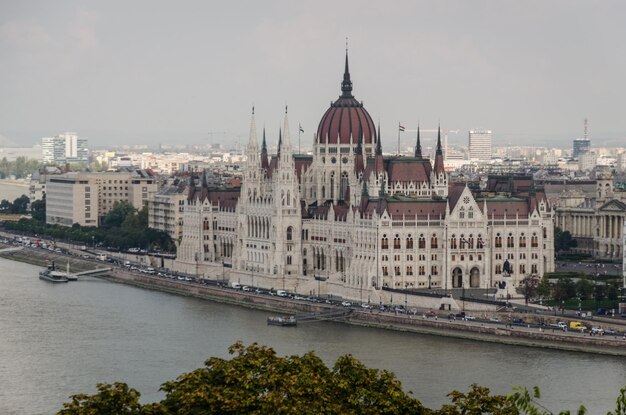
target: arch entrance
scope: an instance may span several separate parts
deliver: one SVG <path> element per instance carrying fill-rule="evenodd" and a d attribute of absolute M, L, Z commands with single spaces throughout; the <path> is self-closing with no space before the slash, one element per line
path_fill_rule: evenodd
<path fill-rule="evenodd" d="M 463 276 L 463 272 L 461 268 L 460 267 L 456 267 L 452 272 L 452 284 L 453 288 L 458 288 L 462 287 Z"/>

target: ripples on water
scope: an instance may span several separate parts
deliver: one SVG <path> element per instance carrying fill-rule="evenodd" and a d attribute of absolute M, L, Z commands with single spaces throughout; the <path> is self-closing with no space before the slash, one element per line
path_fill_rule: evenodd
<path fill-rule="evenodd" d="M 350 353 L 369 366 L 393 371 L 408 389 L 427 406 L 436 407 L 447 401 L 446 394 L 455 389 L 466 391 L 471 383 L 478 383 L 500 393 L 508 393 L 514 385 L 539 386 L 543 394 L 542 403 L 553 411 L 576 408 L 580 403 L 585 403 L 591 414 L 602 414 L 613 408 L 620 387 L 626 384 L 625 359 L 621 358 L 498 345 L 433 336 L 427 336 L 319 322 L 304 324 L 296 328 L 284 328 L 266 325 L 267 313 L 111 283 L 96 279 L 56 285 L 38 280 L 38 267 L 0 259 L 0 414 L 48 414 L 58 410 L 71 394 L 82 392 L 93 393 L 97 382 L 123 381 L 142 392 L 142 401 L 149 402 L 161 399 L 160 384 L 198 367 L 210 356 L 228 357 L 227 348 L 239 339 L 246 344 L 257 342 L 271 346 L 281 355 L 298 354 L 313 350 L 330 365 L 341 355 Z"/>

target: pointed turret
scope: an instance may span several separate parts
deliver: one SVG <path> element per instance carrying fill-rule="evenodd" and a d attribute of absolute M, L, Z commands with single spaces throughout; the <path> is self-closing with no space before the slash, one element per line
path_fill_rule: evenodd
<path fill-rule="evenodd" d="M 348 58 L 348 51 L 346 47 L 345 67 L 341 89 L 342 91 L 342 97 L 349 98 L 353 97 L 351 91 L 352 93 L 352 83 L 350 77 Z"/>
<path fill-rule="evenodd" d="M 422 149 L 420 139 L 420 130 L 419 125 L 418 123 L 417 132 L 417 137 L 414 156 L 421 159 L 422 157 Z"/>
<path fill-rule="evenodd" d="M 195 194 L 196 188 L 195 180 L 193 172 L 191 172 L 189 182 L 189 186 L 187 199 L 190 200 L 192 200 Z"/>
<path fill-rule="evenodd" d="M 359 128 L 359 133 L 357 146 L 355 150 L 355 158 L 354 171 L 357 176 L 361 174 L 365 169 L 363 155 L 362 147 L 363 141 L 363 135 L 362 130 L 363 129 Z"/>
<path fill-rule="evenodd" d="M 209 189 L 206 170 L 203 171 L 201 186 L 200 201 L 203 201 L 208 198 L 209 194 Z"/>
<path fill-rule="evenodd" d="M 277 156 L 280 160 L 281 151 L 282 141 L 282 130 L 283 129 L 279 128 L 279 137 L 277 151 Z"/>
<path fill-rule="evenodd" d="M 378 128 L 377 142 L 375 154 L 374 171 L 378 174 L 382 173 L 384 170 L 384 165 L 382 151 L 381 138 L 380 129 L 380 125 L 379 123 Z"/>
<path fill-rule="evenodd" d="M 436 175 L 438 175 L 444 173 L 444 167 L 443 154 L 441 144 L 441 131 L 440 126 L 438 126 L 438 130 L 437 147 L 435 157 L 434 171 Z"/>
<path fill-rule="evenodd" d="M 254 150 L 258 150 L 258 146 L 256 128 L 255 115 L 254 111 L 254 107 L 252 107 L 252 112 L 251 116 L 250 129 L 248 145 L 248 150 L 250 151 Z"/>
<path fill-rule="evenodd" d="M 261 168 L 267 171 L 269 168 L 269 159 L 267 149 L 267 148 L 265 128 L 264 126 L 263 131 L 262 147 L 261 154 Z"/>

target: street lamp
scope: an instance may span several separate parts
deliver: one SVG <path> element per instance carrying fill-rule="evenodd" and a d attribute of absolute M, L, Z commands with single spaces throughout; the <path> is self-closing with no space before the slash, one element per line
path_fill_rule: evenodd
<path fill-rule="evenodd" d="M 431 276 L 429 273 L 428 280 L 428 288 L 430 291 L 431 287 Z"/>

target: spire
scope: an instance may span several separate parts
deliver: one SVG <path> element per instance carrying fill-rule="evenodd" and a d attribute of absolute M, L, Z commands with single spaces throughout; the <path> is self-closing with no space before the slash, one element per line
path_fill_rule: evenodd
<path fill-rule="evenodd" d="M 378 127 L 377 141 L 376 148 L 376 155 L 382 155 L 381 137 L 380 130 L 380 124 L 379 122 Z"/>
<path fill-rule="evenodd" d="M 436 155 L 443 155 L 442 151 L 441 142 L 441 132 L 440 125 L 438 125 L 438 133 L 437 144 Z"/>
<path fill-rule="evenodd" d="M 345 66 L 342 84 L 341 87 L 342 93 L 342 97 L 352 98 L 352 82 L 350 78 L 348 58 L 348 53 L 347 42 L 346 44 L 346 49 Z"/>
<path fill-rule="evenodd" d="M 257 139 L 256 128 L 254 105 L 252 108 L 250 127 L 249 139 L 248 146 L 250 150 L 254 149 L 258 149 L 258 144 Z"/>
<path fill-rule="evenodd" d="M 281 153 L 282 139 L 282 130 L 279 126 L 279 138 L 277 151 L 277 155 L 279 158 Z"/>
<path fill-rule="evenodd" d="M 444 173 L 444 166 L 443 155 L 441 145 L 441 134 L 440 125 L 438 128 L 438 132 L 437 147 L 435 157 L 434 170 L 435 174 L 439 175 Z"/>
<path fill-rule="evenodd" d="M 420 130 L 419 125 L 418 123 L 417 132 L 417 137 L 414 156 L 417 158 L 422 158 L 422 149 L 420 139 Z"/>
<path fill-rule="evenodd" d="M 363 180 L 362 192 L 362 196 L 369 196 L 369 193 L 366 180 Z"/>
<path fill-rule="evenodd" d="M 355 150 L 355 156 L 354 171 L 357 176 L 363 172 L 365 168 L 363 157 L 362 145 L 363 139 L 363 134 L 362 129 L 363 128 L 359 127 L 359 131 L 358 140 L 357 146 Z"/>
<path fill-rule="evenodd" d="M 269 168 L 269 162 L 267 148 L 266 140 L 265 127 L 263 129 L 263 139 L 262 143 L 261 160 L 261 168 L 266 170 L 266 172 Z"/>
<path fill-rule="evenodd" d="M 381 181 L 381 186 L 379 192 L 379 198 L 381 198 L 382 199 L 385 195 L 385 180 L 383 177 Z"/>
<path fill-rule="evenodd" d="M 289 132 L 288 113 L 287 109 L 289 108 L 285 105 L 285 115 L 283 129 L 284 141 L 283 145 L 285 150 L 290 154 L 291 154 L 291 146 Z"/>

